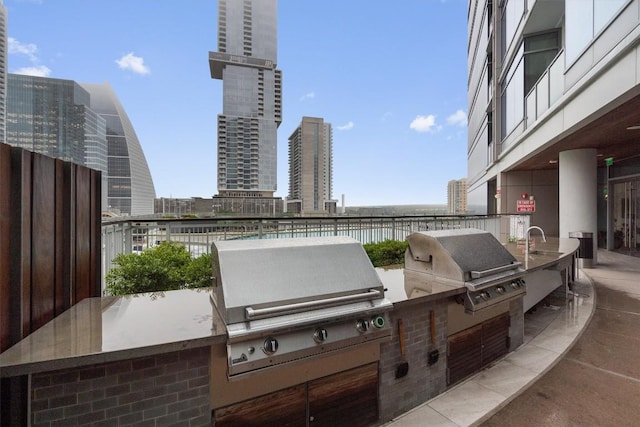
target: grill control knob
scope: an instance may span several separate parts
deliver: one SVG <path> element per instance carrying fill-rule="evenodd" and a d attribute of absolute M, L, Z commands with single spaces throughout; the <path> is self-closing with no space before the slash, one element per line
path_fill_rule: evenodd
<path fill-rule="evenodd" d="M 326 329 L 324 328 L 317 328 L 314 333 L 314 340 L 318 343 L 320 343 L 326 341 L 328 337 L 328 333 Z"/>
<path fill-rule="evenodd" d="M 278 342 L 275 338 L 271 337 L 269 337 L 264 341 L 263 350 L 267 355 L 270 355 L 274 353 L 278 350 Z"/>
<path fill-rule="evenodd" d="M 359 319 L 356 324 L 356 327 L 358 331 L 363 332 L 367 332 L 370 328 L 371 324 L 368 320 L 360 319 Z"/>
<path fill-rule="evenodd" d="M 498 286 L 496 289 L 496 290 L 499 294 L 503 294 L 505 292 L 505 288 L 502 286 Z"/>
<path fill-rule="evenodd" d="M 375 316 L 372 320 L 372 324 L 377 328 L 383 328 L 385 324 L 385 318 L 379 315 L 377 316 Z"/>

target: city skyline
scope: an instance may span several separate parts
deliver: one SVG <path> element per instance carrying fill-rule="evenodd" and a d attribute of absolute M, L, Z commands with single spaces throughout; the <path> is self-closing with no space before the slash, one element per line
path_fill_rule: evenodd
<path fill-rule="evenodd" d="M 467 7 L 465 0 L 406 1 L 400 8 L 388 1 L 373 6 L 360 0 L 346 3 L 326 1 L 321 9 L 308 2 L 278 1 L 278 68 L 283 70 L 283 122 L 278 131 L 277 198 L 288 195 L 287 138 L 304 116 L 323 117 L 334 125 L 334 199 L 345 195 L 347 206 L 446 203 L 447 181 L 466 177 L 466 29 Z M 210 197 L 217 193 L 216 166 L 216 119 L 222 111 L 222 86 L 208 76 L 207 53 L 216 48 L 217 1 L 196 2 L 183 9 L 172 3 L 111 1 L 97 3 L 74 0 L 60 4 L 45 0 L 7 0 L 9 49 L 8 71 L 81 81 L 109 82 L 127 111 L 149 163 L 158 197 Z"/>

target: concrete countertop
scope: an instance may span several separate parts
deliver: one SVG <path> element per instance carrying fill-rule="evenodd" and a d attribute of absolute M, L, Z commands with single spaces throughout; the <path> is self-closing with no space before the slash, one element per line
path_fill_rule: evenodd
<path fill-rule="evenodd" d="M 410 304 L 423 303 L 465 293 L 467 288 L 462 284 L 456 286 L 437 283 L 430 286 L 430 291 L 423 289 L 407 289 L 405 286 L 404 267 L 400 266 L 395 266 L 392 268 L 377 267 L 376 270 L 385 288 L 385 297 L 391 301 L 396 306 Z"/>
<path fill-rule="evenodd" d="M 530 272 L 542 269 L 547 269 L 563 261 L 569 261 L 578 249 L 580 243 L 578 239 L 570 238 L 547 237 L 546 242 L 542 242 L 541 236 L 535 235 L 530 246 L 529 256 L 525 259 L 525 249 L 524 242 L 512 243 L 505 244 L 506 249 L 516 258 L 516 260 L 522 263 L 522 268 Z"/>
<path fill-rule="evenodd" d="M 91 298 L 85 299 L 28 336 L 18 343 L 0 354 L 0 377 L 6 377 L 69 368 L 146 356 L 226 342 L 226 330 L 223 320 L 219 317 L 210 300 L 210 288 L 194 290 L 182 290 L 114 297 Z"/>

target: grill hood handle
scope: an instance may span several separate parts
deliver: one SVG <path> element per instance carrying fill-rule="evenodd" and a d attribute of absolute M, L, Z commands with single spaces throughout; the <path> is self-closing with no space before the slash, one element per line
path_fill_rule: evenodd
<path fill-rule="evenodd" d="M 253 309 L 252 307 L 245 307 L 245 315 L 247 320 L 255 319 L 277 315 L 288 314 L 295 313 L 312 309 L 316 309 L 340 305 L 347 303 L 367 300 L 371 300 L 384 297 L 383 291 L 369 288 L 369 292 L 329 298 L 277 306 Z"/>

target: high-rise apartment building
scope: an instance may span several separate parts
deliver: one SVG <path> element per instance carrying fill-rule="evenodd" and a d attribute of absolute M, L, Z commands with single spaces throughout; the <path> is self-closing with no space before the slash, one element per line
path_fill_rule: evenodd
<path fill-rule="evenodd" d="M 276 69 L 277 57 L 277 0 L 218 0 L 218 52 L 209 52 L 210 77 L 223 80 L 223 112 L 218 117 L 217 184 L 219 197 L 271 198 L 277 188 L 277 130 L 282 120 L 281 93 L 281 71 Z"/>
<path fill-rule="evenodd" d="M 333 154 L 332 149 L 333 143 L 332 128 L 330 123 L 325 123 L 323 118 L 303 117 L 301 123 L 294 131 L 289 138 L 289 195 L 287 201 L 287 211 L 303 215 L 310 214 L 326 213 L 335 214 L 336 210 L 337 200 L 332 200 L 333 168 Z"/>
<path fill-rule="evenodd" d="M 451 214 L 465 214 L 467 211 L 467 179 L 461 179 L 459 180 L 449 180 L 447 188 L 447 198 L 448 212 Z"/>
<path fill-rule="evenodd" d="M 531 215 L 529 223 L 541 226 L 548 235 L 566 237 L 573 232 L 591 232 L 594 244 L 612 249 L 620 245 L 633 250 L 640 247 L 640 146 L 637 142 L 640 135 L 640 61 L 640 0 L 558 0 L 554 1 L 510 0 L 469 0 L 468 50 L 469 54 L 468 196 L 469 209 L 475 213 L 520 213 Z M 527 212 L 520 212 L 521 200 L 528 200 Z"/>
<path fill-rule="evenodd" d="M 0 142 L 5 142 L 6 134 L 6 107 L 7 85 L 7 52 L 8 54 L 7 45 L 7 12 L 2 0 L 0 0 Z"/>

